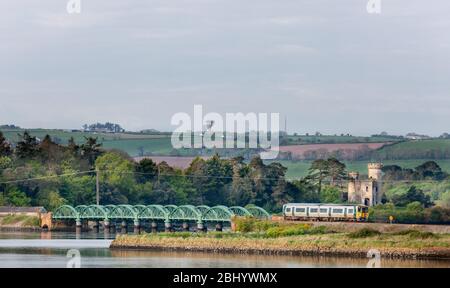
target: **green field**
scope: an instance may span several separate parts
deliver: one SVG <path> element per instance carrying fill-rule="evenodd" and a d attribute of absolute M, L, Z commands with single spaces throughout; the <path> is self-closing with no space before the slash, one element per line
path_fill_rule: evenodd
<path fill-rule="evenodd" d="M 145 154 L 162 155 L 169 155 L 173 149 L 171 144 L 171 140 L 168 136 L 164 138 L 148 139 L 133 139 L 113 140 L 103 141 L 103 147 L 107 149 L 117 149 L 122 150 L 126 152 L 131 156 L 138 156 L 141 149 L 141 147 Z"/>
<path fill-rule="evenodd" d="M 53 138 L 56 143 L 65 144 L 72 136 L 78 144 L 83 143 L 86 137 L 97 137 L 105 149 L 117 149 L 125 151 L 131 156 L 139 156 L 142 152 L 147 155 L 157 155 L 166 156 L 171 155 L 173 149 L 171 144 L 170 133 L 157 134 L 131 133 L 100 133 L 76 132 L 52 129 L 28 129 L 31 135 L 42 139 L 48 134 Z M 397 163 L 403 164 L 406 167 L 413 168 L 426 160 L 408 160 L 411 159 L 450 159 L 450 139 L 431 139 L 433 140 L 409 141 L 401 142 L 383 147 L 374 154 L 373 159 L 391 159 L 388 161 L 382 161 L 388 164 Z M 350 143 L 398 141 L 397 138 L 384 137 L 380 136 L 372 137 L 342 136 L 308 136 L 300 135 L 296 136 L 291 135 L 286 136 L 289 140 L 287 144 L 336 143 Z M 290 162 L 282 161 L 290 168 L 289 175 L 293 177 L 298 177 L 304 175 L 306 170 L 309 166 L 309 162 Z M 19 139 L 18 135 L 26 131 L 22 129 L 1 129 L 7 139 L 16 143 Z M 366 160 L 360 163 L 356 162 L 347 164 L 350 170 L 365 171 Z M 447 171 L 450 170 L 446 160 L 438 161 Z M 185 155 L 186 151 L 180 151 L 181 155 Z M 396 159 L 407 159 L 397 161 Z M 391 163 L 390 160 L 396 160 Z"/>
<path fill-rule="evenodd" d="M 282 160 L 278 161 L 284 166 L 288 168 L 287 177 L 291 179 L 295 179 L 303 177 L 307 175 L 308 169 L 311 165 L 311 161 L 297 161 Z M 427 161 L 427 159 L 415 159 L 413 160 L 393 160 L 381 161 L 385 165 L 398 165 L 404 168 L 414 168 Z M 356 171 L 362 174 L 367 174 L 367 167 L 368 161 L 355 161 L 351 162 L 347 161 L 343 161 L 345 162 L 348 171 Z M 445 171 L 450 173 L 450 160 L 432 160 L 437 162 L 441 167 Z M 266 163 L 270 163 L 269 161 Z"/>
<path fill-rule="evenodd" d="M 78 144 L 85 142 L 85 137 L 91 137 L 98 138 L 99 142 L 103 143 L 103 147 L 107 149 L 117 149 L 125 151 L 131 156 L 138 156 L 141 146 L 145 153 L 149 153 L 161 155 L 169 155 L 172 150 L 170 135 L 150 134 L 128 133 L 118 133 L 114 134 L 110 133 L 99 133 L 75 132 L 60 130 L 34 129 L 28 129 L 27 131 L 33 136 L 43 139 L 48 134 L 56 141 L 62 144 L 67 144 L 68 141 L 72 136 Z M 19 140 L 19 134 L 23 134 L 24 130 L 2 130 L 3 134 L 9 141 L 16 142 Z"/>
<path fill-rule="evenodd" d="M 366 137 L 362 136 L 338 135 L 322 135 L 318 136 L 312 135 L 289 135 L 282 138 L 282 143 L 285 145 L 290 145 L 313 144 L 325 144 L 348 143 L 368 143 L 391 142 L 397 142 L 402 140 L 396 137 L 382 136 L 374 136 Z"/>
<path fill-rule="evenodd" d="M 420 158 L 437 159 L 445 157 L 446 158 L 450 158 L 450 139 L 429 139 L 431 140 L 409 141 L 403 142 L 392 145 L 388 145 L 377 151 L 377 157 L 381 159 L 416 159 Z"/>

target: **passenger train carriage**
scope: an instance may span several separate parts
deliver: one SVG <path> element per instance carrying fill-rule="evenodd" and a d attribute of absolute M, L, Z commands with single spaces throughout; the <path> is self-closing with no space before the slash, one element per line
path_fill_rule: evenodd
<path fill-rule="evenodd" d="M 352 204 L 322 204 L 294 203 L 290 203 L 283 206 L 283 215 L 285 220 L 298 220 L 321 221 L 367 221 L 369 215 L 368 212 L 368 207 L 364 205 Z"/>

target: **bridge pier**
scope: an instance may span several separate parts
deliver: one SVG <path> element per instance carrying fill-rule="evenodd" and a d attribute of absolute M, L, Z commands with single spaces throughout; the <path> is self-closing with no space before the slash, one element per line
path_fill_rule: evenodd
<path fill-rule="evenodd" d="M 80 234 L 82 230 L 82 221 L 78 219 L 76 221 L 76 234 Z"/>
<path fill-rule="evenodd" d="M 198 222 L 197 225 L 197 232 L 205 232 L 205 228 L 207 226 L 202 223 L 203 222 Z"/>
<path fill-rule="evenodd" d="M 105 229 L 107 230 L 103 230 L 104 239 L 109 239 L 110 237 L 110 233 L 109 229 Z"/>
<path fill-rule="evenodd" d="M 108 230 L 109 232 L 110 226 L 110 221 L 106 219 L 103 221 L 103 227 L 105 231 Z"/>
<path fill-rule="evenodd" d="M 165 232 L 172 232 L 172 225 L 170 221 L 165 221 Z"/>
<path fill-rule="evenodd" d="M 189 228 L 189 223 L 188 222 L 184 222 L 182 225 L 183 231 L 184 231 L 188 232 L 190 227 Z"/>
<path fill-rule="evenodd" d="M 109 228 L 109 232 L 112 233 L 116 233 L 116 224 L 117 223 L 111 222 Z"/>
<path fill-rule="evenodd" d="M 156 221 L 152 221 L 151 224 L 151 232 L 153 233 L 157 233 L 158 231 L 158 225 Z"/>
<path fill-rule="evenodd" d="M 223 228 L 222 222 L 221 224 L 220 222 L 216 224 L 215 229 L 217 232 L 222 232 Z"/>
<path fill-rule="evenodd" d="M 126 234 L 127 234 L 128 230 L 127 232 L 127 223 L 126 221 L 122 221 L 121 226 L 121 233 Z"/>
<path fill-rule="evenodd" d="M 136 234 L 140 234 L 140 222 L 139 220 L 135 220 L 134 223 L 134 233 Z"/>
<path fill-rule="evenodd" d="M 99 228 L 100 224 L 99 221 L 94 221 L 93 229 L 95 233 L 99 233 Z"/>

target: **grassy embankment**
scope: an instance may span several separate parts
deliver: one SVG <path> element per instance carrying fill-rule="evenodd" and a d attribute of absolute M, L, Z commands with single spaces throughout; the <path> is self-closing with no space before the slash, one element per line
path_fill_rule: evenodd
<path fill-rule="evenodd" d="M 14 215 L 9 215 L 2 217 L 0 217 L 0 227 L 17 227 L 15 228 L 24 227 L 39 227 L 40 222 L 39 218 L 35 216 L 31 216 L 20 214 L 12 214 Z"/>
<path fill-rule="evenodd" d="M 191 251 L 224 253 L 298 255 L 316 255 L 365 257 L 370 249 L 378 249 L 383 257 L 416 258 L 429 258 L 450 259 L 450 234 L 437 234 L 412 230 L 397 232 L 383 233 L 372 229 L 366 228 L 350 233 L 339 233 L 323 226 L 315 227 L 309 224 L 295 224 L 277 223 L 266 221 L 256 221 L 249 219 L 241 219 L 237 221 L 237 232 L 226 232 L 192 233 L 187 232 L 148 234 L 130 236 L 124 235 L 120 236 L 112 242 L 111 249 L 141 249 Z"/>

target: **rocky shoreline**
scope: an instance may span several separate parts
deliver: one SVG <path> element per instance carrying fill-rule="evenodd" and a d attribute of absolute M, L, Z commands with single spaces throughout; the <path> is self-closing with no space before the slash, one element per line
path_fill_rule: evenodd
<path fill-rule="evenodd" d="M 44 230 L 40 227 L 26 227 L 8 226 L 0 226 L 0 232 L 40 232 Z"/>
<path fill-rule="evenodd" d="M 304 244 L 286 245 L 290 241 L 285 239 L 280 239 L 279 245 L 274 245 L 277 241 L 253 241 L 254 245 L 248 245 L 247 240 L 237 241 L 219 241 L 224 239 L 190 239 L 177 239 L 177 241 L 168 238 L 163 241 L 155 239 L 129 239 L 135 236 L 120 237 L 112 242 L 110 249 L 125 249 L 140 250 L 190 252 L 219 253 L 217 254 L 248 254 L 271 255 L 304 256 L 326 256 L 341 257 L 364 258 L 368 258 L 368 252 L 373 248 L 363 247 L 334 247 L 326 243 L 317 242 L 313 244 L 306 242 Z M 445 260 L 450 261 L 450 248 L 446 247 L 409 248 L 379 247 L 372 247 L 380 252 L 380 257 L 396 259 Z"/>

